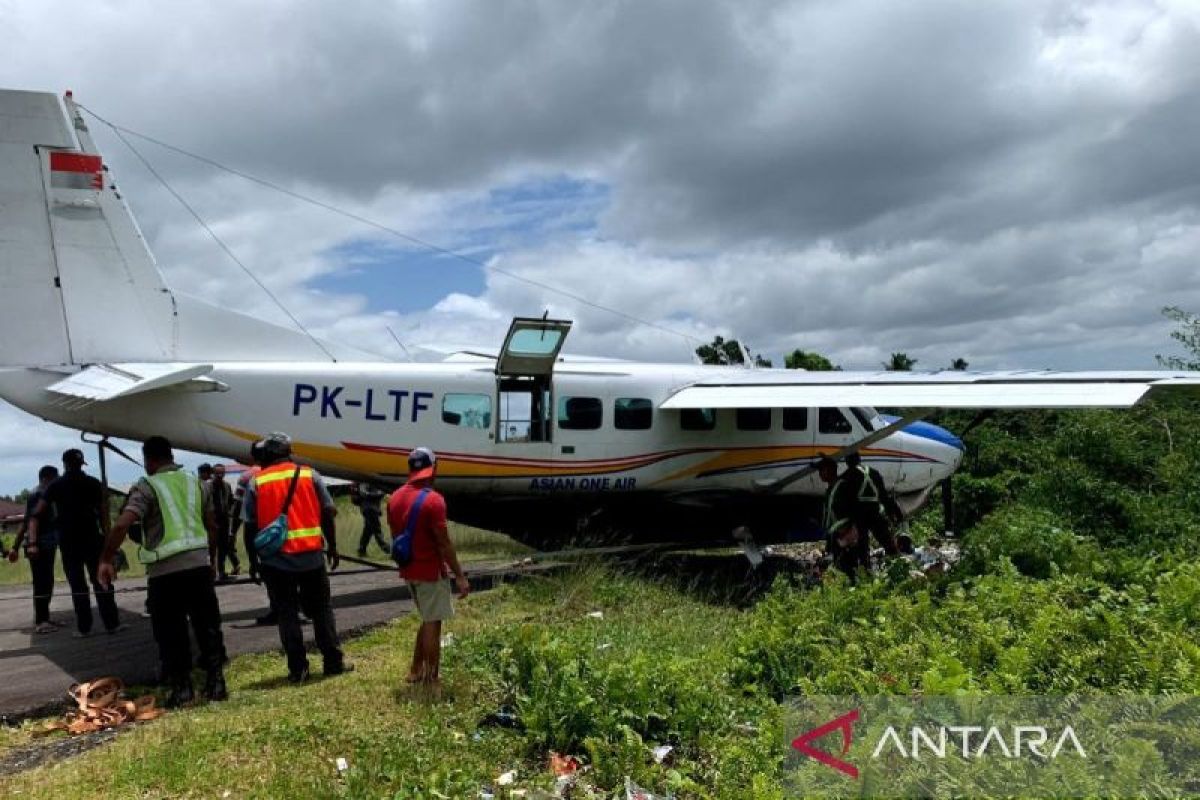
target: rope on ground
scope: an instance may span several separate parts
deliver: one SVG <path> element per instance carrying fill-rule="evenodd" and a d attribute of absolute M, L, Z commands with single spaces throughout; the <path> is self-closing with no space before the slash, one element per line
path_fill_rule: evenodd
<path fill-rule="evenodd" d="M 63 718 L 49 723 L 36 733 L 43 735 L 65 729 L 71 736 L 109 729 L 136 722 L 152 720 L 164 715 L 165 711 L 155 706 L 155 697 L 146 694 L 131 701 L 122 697 L 125 686 L 121 679 L 109 676 L 70 686 L 68 694 L 76 704 L 76 708 L 66 712 Z"/>
<path fill-rule="evenodd" d="M 568 560 L 600 555 L 622 555 L 649 552 L 665 552 L 676 549 L 705 549 L 710 546 L 681 543 L 654 543 L 650 544 L 615 546 L 556 551 L 534 552 L 515 560 L 471 572 L 476 575 L 496 575 L 514 571 L 547 561 Z M 340 561 L 361 565 L 363 569 L 329 571 L 329 577 L 350 576 L 397 570 L 397 566 L 341 554 Z M 0 598 L 0 603 L 17 601 L 26 602 L 32 599 L 51 599 L 55 596 L 64 597 L 91 597 L 93 591 L 79 592 L 63 592 L 46 595 L 17 595 Z M 249 577 L 216 582 L 217 587 L 243 585 L 254 583 Z M 111 589 L 112 594 L 146 592 L 146 585 Z M 464 567 L 470 567 L 472 562 L 465 562 Z"/>

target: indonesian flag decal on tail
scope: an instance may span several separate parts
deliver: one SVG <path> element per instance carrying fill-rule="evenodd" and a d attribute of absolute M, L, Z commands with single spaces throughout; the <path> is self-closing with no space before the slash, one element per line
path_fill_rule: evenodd
<path fill-rule="evenodd" d="M 100 155 L 63 151 L 53 151 L 49 153 L 50 173 L 50 184 L 53 188 L 100 191 L 104 188 L 103 169 L 102 159 Z"/>

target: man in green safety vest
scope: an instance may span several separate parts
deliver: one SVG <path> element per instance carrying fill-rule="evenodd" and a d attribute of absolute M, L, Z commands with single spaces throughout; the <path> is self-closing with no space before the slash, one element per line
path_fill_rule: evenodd
<path fill-rule="evenodd" d="M 849 484 L 849 492 L 854 498 L 853 520 L 860 534 L 859 557 L 865 564 L 870 565 L 869 532 L 890 557 L 900 554 L 892 533 L 892 523 L 903 520 L 903 514 L 893 495 L 887 488 L 879 471 L 862 463 L 861 456 L 856 452 L 846 456 L 847 469 L 844 478 Z"/>
<path fill-rule="evenodd" d="M 147 439 L 142 449 L 147 475 L 134 486 L 121 513 L 107 537 L 98 572 L 101 583 L 110 587 L 115 576 L 114 559 L 132 525 L 141 522 L 142 531 L 138 552 L 139 560 L 146 565 L 148 601 L 153 633 L 158 646 L 164 677 L 170 688 L 167 706 L 177 707 L 191 702 L 195 696 L 191 677 L 192 665 L 188 622 L 195 632 L 200 653 L 200 665 L 207 673 L 202 695 L 215 702 L 228 698 L 223 669 L 225 658 L 219 606 L 214 586 L 214 564 L 219 532 L 209 487 L 175 463 L 170 442 L 161 435 Z"/>
<path fill-rule="evenodd" d="M 854 580 L 856 568 L 860 565 L 860 550 L 858 544 L 861 534 L 855 525 L 853 516 L 855 508 L 854 495 L 846 474 L 838 475 L 837 463 L 827 456 L 822 456 L 817 464 L 818 474 L 827 487 L 824 498 L 823 526 L 826 532 L 826 548 L 835 565 Z"/>

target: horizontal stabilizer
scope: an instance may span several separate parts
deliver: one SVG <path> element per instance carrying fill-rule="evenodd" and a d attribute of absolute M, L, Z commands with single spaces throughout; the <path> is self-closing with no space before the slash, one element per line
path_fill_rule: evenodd
<path fill-rule="evenodd" d="M 90 366 L 48 387 L 48 391 L 62 396 L 61 405 L 80 407 L 165 387 L 180 384 L 200 378 L 213 370 L 212 364 L 151 363 L 122 363 Z"/>

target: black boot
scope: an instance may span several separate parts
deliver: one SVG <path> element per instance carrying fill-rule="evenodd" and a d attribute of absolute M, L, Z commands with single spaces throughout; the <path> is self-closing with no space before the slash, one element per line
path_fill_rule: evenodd
<path fill-rule="evenodd" d="M 190 677 L 172 681 L 172 688 L 166 703 L 166 708 L 178 708 L 194 702 L 194 690 Z"/>
<path fill-rule="evenodd" d="M 208 673 L 203 691 L 203 696 L 210 701 L 223 701 L 229 698 L 224 675 L 222 670 L 218 669 Z"/>

